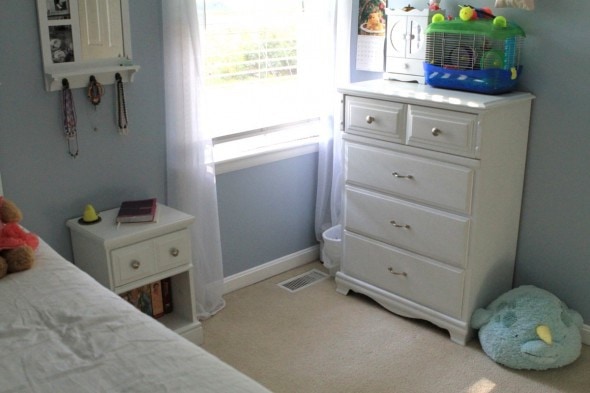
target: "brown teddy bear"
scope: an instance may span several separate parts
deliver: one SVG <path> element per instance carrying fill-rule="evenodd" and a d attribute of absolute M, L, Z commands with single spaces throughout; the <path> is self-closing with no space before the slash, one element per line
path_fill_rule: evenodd
<path fill-rule="evenodd" d="M 24 271 L 31 268 L 35 261 L 34 251 L 38 247 L 39 241 L 38 237 L 34 234 L 26 231 L 18 224 L 22 218 L 22 213 L 15 203 L 0 196 L 0 279 L 9 273 Z"/>

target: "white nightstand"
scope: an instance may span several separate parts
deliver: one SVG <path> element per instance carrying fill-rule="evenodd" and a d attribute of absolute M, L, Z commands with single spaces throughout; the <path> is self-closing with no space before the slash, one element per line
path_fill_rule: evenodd
<path fill-rule="evenodd" d="M 106 287 L 118 294 L 169 277 L 171 278 L 173 310 L 157 320 L 196 344 L 202 343 L 202 327 L 195 314 L 190 232 L 188 227 L 194 221 L 194 217 L 158 203 L 158 221 L 154 223 L 138 223 L 117 225 L 115 220 L 118 208 L 99 213 L 101 221 L 95 224 L 87 225 L 79 223 L 78 218 L 68 220 L 67 225 L 70 229 L 75 264 Z"/>

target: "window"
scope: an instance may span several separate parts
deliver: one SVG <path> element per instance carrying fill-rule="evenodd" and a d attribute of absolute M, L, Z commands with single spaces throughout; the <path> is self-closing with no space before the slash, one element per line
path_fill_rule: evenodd
<path fill-rule="evenodd" d="M 228 143 L 253 149 L 250 143 L 276 144 L 287 139 L 299 140 L 310 137 L 310 128 L 313 129 L 313 120 L 318 118 L 318 106 L 313 91 L 312 53 L 314 45 L 309 45 L 310 29 L 306 26 L 305 1 L 298 0 L 204 0 L 205 14 L 204 50 L 206 102 L 207 107 L 205 126 L 209 128 L 215 143 Z M 240 139 L 244 143 L 235 143 Z"/>

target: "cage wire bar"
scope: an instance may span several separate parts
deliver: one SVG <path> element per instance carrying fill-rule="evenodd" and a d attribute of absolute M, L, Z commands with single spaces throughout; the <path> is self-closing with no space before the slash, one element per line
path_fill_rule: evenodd
<path fill-rule="evenodd" d="M 448 69 L 463 70 L 473 70 L 497 68 L 509 70 L 520 65 L 520 61 L 523 38 L 518 36 L 503 40 L 492 39 L 483 35 L 471 34 L 443 33 L 436 32 L 427 35 L 426 61 L 430 64 Z"/>

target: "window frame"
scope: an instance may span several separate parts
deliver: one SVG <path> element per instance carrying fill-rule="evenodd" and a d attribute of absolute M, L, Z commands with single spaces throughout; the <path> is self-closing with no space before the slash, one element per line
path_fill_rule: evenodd
<path fill-rule="evenodd" d="M 284 122 L 273 123 L 259 127 L 249 127 L 245 130 L 236 128 L 234 132 L 215 132 L 211 131 L 216 172 L 221 173 L 229 170 L 233 170 L 287 158 L 297 155 L 306 154 L 316 151 L 319 137 L 319 118 L 305 107 L 301 109 L 302 116 L 290 118 Z M 302 64 L 301 59 L 308 52 L 304 50 L 299 50 L 303 43 L 299 35 L 297 44 L 298 50 L 297 59 L 298 77 L 304 78 L 303 85 L 299 85 L 296 89 L 306 90 L 305 86 L 310 83 L 309 73 L 310 69 L 309 65 Z M 257 139 L 262 140 L 272 134 L 287 136 L 291 134 L 298 136 L 291 138 L 285 138 L 274 143 L 262 143 L 256 148 L 250 147 L 252 142 Z M 304 132 L 305 136 L 299 136 L 297 130 L 306 126 L 311 127 L 315 132 Z M 206 0 L 202 0 L 205 19 L 206 22 L 207 17 L 205 4 Z M 209 127 L 210 122 L 215 120 L 210 118 L 202 125 Z M 240 145 L 249 147 L 245 149 L 240 149 Z M 304 18 L 302 13 L 302 22 L 310 18 Z M 205 40 L 208 34 L 205 30 L 204 34 Z M 215 117 L 221 117 L 221 113 Z M 210 85 L 207 89 L 211 89 Z"/>

